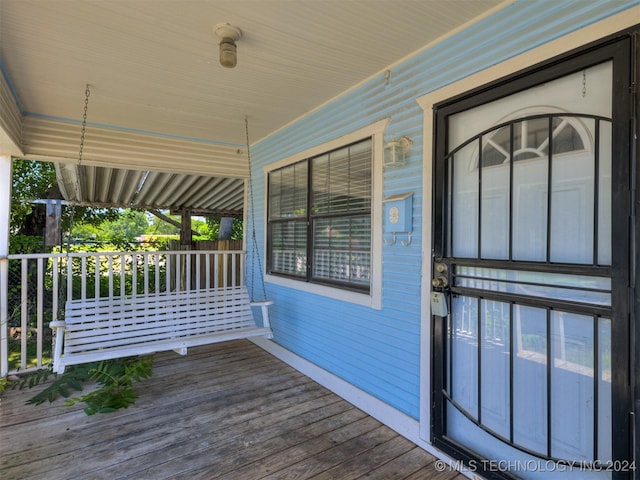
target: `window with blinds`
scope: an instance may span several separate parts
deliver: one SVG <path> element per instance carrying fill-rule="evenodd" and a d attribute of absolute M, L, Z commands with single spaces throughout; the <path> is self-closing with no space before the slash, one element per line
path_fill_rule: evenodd
<path fill-rule="evenodd" d="M 268 178 L 268 248 L 267 261 L 269 273 L 298 279 L 308 282 L 332 285 L 349 289 L 368 292 L 370 288 L 371 266 L 372 140 L 368 139 L 287 166 L 270 172 Z"/>

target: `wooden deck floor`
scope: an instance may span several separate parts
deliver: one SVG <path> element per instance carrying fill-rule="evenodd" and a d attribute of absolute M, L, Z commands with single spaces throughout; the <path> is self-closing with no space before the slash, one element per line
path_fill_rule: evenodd
<path fill-rule="evenodd" d="M 436 472 L 432 456 L 342 399 L 249 342 L 235 341 L 192 349 L 185 358 L 170 352 L 156 355 L 153 378 L 138 385 L 139 397 L 134 406 L 114 414 L 86 416 L 80 406 L 65 407 L 59 402 L 34 407 L 23 405 L 37 390 L 9 390 L 0 397 L 0 476 L 3 480 L 138 479 L 308 479 L 460 479 L 465 478 L 452 471 Z"/>

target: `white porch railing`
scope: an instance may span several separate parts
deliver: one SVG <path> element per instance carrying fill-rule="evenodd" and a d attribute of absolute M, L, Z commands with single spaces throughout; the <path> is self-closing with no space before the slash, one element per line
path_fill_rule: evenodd
<path fill-rule="evenodd" d="M 236 250 L 213 250 L 205 251 L 106 252 L 12 255 L 8 256 L 8 268 L 0 269 L 0 365 L 0 376 L 37 369 L 49 363 L 51 357 L 52 333 L 48 326 L 50 322 L 64 318 L 64 305 L 67 300 L 101 297 L 116 297 L 140 294 L 150 295 L 165 291 L 180 291 L 245 285 L 245 252 Z"/>

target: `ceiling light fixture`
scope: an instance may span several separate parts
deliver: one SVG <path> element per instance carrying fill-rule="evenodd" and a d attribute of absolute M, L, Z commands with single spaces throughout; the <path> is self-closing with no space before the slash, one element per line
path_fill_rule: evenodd
<path fill-rule="evenodd" d="M 232 68 L 236 66 L 237 62 L 237 52 L 236 41 L 241 37 L 242 32 L 239 28 L 227 23 L 219 23 L 214 26 L 213 29 L 216 35 L 220 38 L 219 49 L 219 61 L 222 66 L 228 68 Z"/>

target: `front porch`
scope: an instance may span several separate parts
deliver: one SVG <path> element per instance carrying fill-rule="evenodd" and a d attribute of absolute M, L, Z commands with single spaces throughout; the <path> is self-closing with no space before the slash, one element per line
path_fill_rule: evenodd
<path fill-rule="evenodd" d="M 37 390 L 9 390 L 1 397 L 0 422 L 0 467 L 3 479 L 154 479 L 210 479 L 217 478 L 251 480 L 260 478 L 293 479 L 313 478 L 320 479 L 461 479 L 465 477 L 447 468 L 441 473 L 434 466 L 434 457 L 344 400 L 248 341 L 240 340 L 191 349 L 185 358 L 168 351 L 156 355 L 153 377 L 138 385 L 139 398 L 134 406 L 112 414 L 85 416 L 81 406 L 63 407 L 61 401 L 36 407 L 24 404 Z"/>

